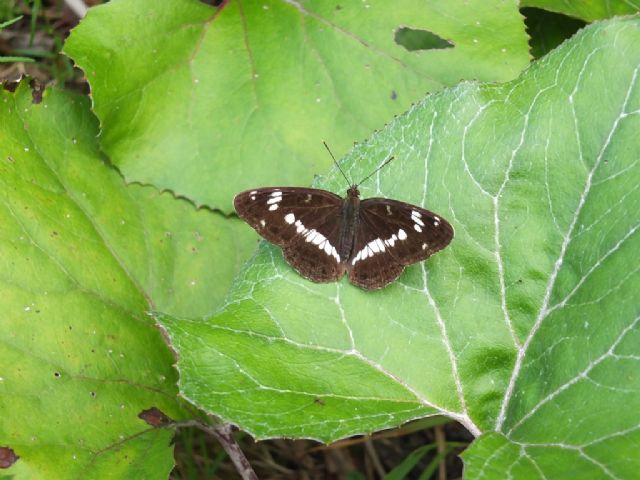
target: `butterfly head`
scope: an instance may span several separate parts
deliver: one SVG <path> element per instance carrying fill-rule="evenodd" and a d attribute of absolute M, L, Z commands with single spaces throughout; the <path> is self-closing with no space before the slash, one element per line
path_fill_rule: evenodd
<path fill-rule="evenodd" d="M 349 199 L 359 198 L 360 193 L 357 187 L 361 184 L 367 180 L 390 162 L 394 157 L 392 156 L 387 159 L 373 171 L 373 172 L 357 183 L 350 183 L 352 182 L 342 169 L 327 144 L 323 141 L 325 147 L 333 159 L 334 163 L 345 179 L 350 186 L 347 191 L 347 195 Z"/>

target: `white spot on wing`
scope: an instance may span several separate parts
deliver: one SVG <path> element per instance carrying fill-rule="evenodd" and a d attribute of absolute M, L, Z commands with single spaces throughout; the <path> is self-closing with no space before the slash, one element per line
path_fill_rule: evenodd
<path fill-rule="evenodd" d="M 367 258 L 372 257 L 381 252 L 385 252 L 387 248 L 393 248 L 397 240 L 403 241 L 408 238 L 407 234 L 403 229 L 399 229 L 398 234 L 393 234 L 390 238 L 384 239 L 378 238 L 367 243 L 352 259 L 352 265 L 354 265 L 358 262 Z M 416 230 L 421 231 L 421 227 L 417 224 L 413 226 Z M 427 244 L 424 244 L 423 249 L 427 248 Z"/>
<path fill-rule="evenodd" d="M 264 219 L 261 219 L 260 221 L 260 225 L 263 227 L 267 226 L 266 225 L 266 223 Z"/>
<path fill-rule="evenodd" d="M 274 211 L 278 209 L 278 204 L 276 204 L 278 203 L 274 204 L 269 207 L 269 211 Z"/>
<path fill-rule="evenodd" d="M 416 224 L 415 223 L 414 228 L 417 232 L 422 232 L 422 227 L 421 229 L 420 225 Z"/>
<path fill-rule="evenodd" d="M 411 217 L 414 222 L 421 227 L 425 226 L 424 225 L 424 222 L 421 220 L 422 216 L 419 211 L 413 210 L 412 209 Z"/>
<path fill-rule="evenodd" d="M 292 213 L 288 213 L 285 217 L 285 221 L 289 224 L 293 224 L 295 221 L 295 215 Z"/>

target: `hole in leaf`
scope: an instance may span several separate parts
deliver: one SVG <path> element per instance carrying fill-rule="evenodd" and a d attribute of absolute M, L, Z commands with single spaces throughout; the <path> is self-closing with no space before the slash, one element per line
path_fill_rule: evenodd
<path fill-rule="evenodd" d="M 452 48 L 454 45 L 446 40 L 427 30 L 418 29 L 414 29 L 407 27 L 402 27 L 396 30 L 394 38 L 395 42 L 409 51 L 440 49 Z"/>
<path fill-rule="evenodd" d="M 17 88 L 20 82 L 8 80 L 0 82 L 0 84 L 4 90 L 14 93 Z"/>
<path fill-rule="evenodd" d="M 569 38 L 586 25 L 583 21 L 557 13 L 530 7 L 520 9 L 520 11 L 525 18 L 525 24 L 530 37 L 529 42 L 531 54 L 535 58 L 539 58 L 555 48 L 565 40 Z"/>

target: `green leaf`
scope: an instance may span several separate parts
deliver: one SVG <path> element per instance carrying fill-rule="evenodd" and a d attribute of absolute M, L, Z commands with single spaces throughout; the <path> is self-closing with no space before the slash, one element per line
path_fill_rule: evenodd
<path fill-rule="evenodd" d="M 180 391 L 196 405 L 235 423 L 259 438 L 281 436 L 318 438 L 324 441 L 396 425 L 410 418 L 438 413 L 457 419 L 475 435 L 496 431 L 520 445 L 551 446 L 569 463 L 582 446 L 590 446 L 590 467 L 602 474 L 599 463 L 615 473 L 639 464 L 633 447 L 640 418 L 640 393 L 638 324 L 640 192 L 639 136 L 640 118 L 640 19 L 628 18 L 594 24 L 533 65 L 515 81 L 500 85 L 464 84 L 429 97 L 354 149 L 343 163 L 350 176 L 360 179 L 392 154 L 397 158 L 361 188 L 364 198 L 380 194 L 426 206 L 452 221 L 457 234 L 451 246 L 425 263 L 408 268 L 397 282 L 380 291 L 362 291 L 344 280 L 336 284 L 314 284 L 301 278 L 285 263 L 279 249 L 265 243 L 238 279 L 224 309 L 204 322 L 166 316 L 159 318 L 179 354 Z M 337 192 L 345 189 L 339 174 L 336 170 L 317 184 Z"/>
<path fill-rule="evenodd" d="M 231 212 L 233 194 L 258 184 L 308 184 L 315 174 L 326 170 L 332 162 L 320 142 L 325 138 L 339 156 L 356 140 L 364 137 L 424 95 L 467 78 L 495 81 L 513 79 L 529 61 L 524 25 L 515 3 L 491 0 L 471 8 L 462 0 L 427 5 L 413 0 L 397 2 L 348 0 L 333 4 L 321 0 L 285 2 L 280 1 L 242 2 L 231 0 L 216 10 L 196 0 L 119 0 L 92 9 L 68 39 L 64 49 L 86 73 L 92 89 L 95 111 L 100 119 L 102 147 L 128 180 L 153 184 L 225 212 Z M 394 41 L 397 30 L 407 25 L 433 33 L 456 46 L 445 50 L 411 52 Z"/>
<path fill-rule="evenodd" d="M 414 450 L 399 464 L 384 477 L 384 480 L 404 480 L 417 464 L 422 460 L 424 456 L 432 450 L 436 449 L 437 445 L 435 444 L 426 444 Z"/>
<path fill-rule="evenodd" d="M 20 62 L 27 63 L 34 62 L 35 60 L 31 58 L 26 57 L 10 56 L 0 56 L 0 63 L 11 63 Z"/>
<path fill-rule="evenodd" d="M 482 435 L 471 447 L 462 454 L 465 464 L 465 477 L 476 480 L 503 479 L 507 474 L 516 479 L 553 479 L 576 478 L 590 480 L 609 479 L 636 479 L 638 470 L 637 448 L 640 443 L 640 431 L 637 427 L 592 442 L 578 445 L 574 443 L 556 443 L 542 444 L 511 441 L 503 435 L 495 432 Z M 574 422 L 580 420 L 573 417 Z"/>
<path fill-rule="evenodd" d="M 428 453 L 437 448 L 437 444 L 426 444 L 414 450 L 408 455 L 392 470 L 384 477 L 384 480 L 400 480 L 405 479 L 424 457 Z M 447 442 L 443 451 L 434 456 L 427 467 L 421 472 L 420 479 L 430 479 L 432 475 L 438 467 L 446 458 L 449 453 L 452 449 L 466 446 L 466 443 L 454 442 Z"/>
<path fill-rule="evenodd" d="M 635 0 L 627 1 L 593 0 L 588 1 L 578 0 L 523 0 L 519 3 L 521 7 L 534 7 L 574 17 L 589 22 L 600 19 L 606 19 L 621 15 L 632 14 L 637 13 L 640 9 L 640 4 Z"/>
<path fill-rule="evenodd" d="M 23 18 L 23 14 L 19 16 L 4 22 L 0 23 L 0 30 L 1 30 L 9 26 L 10 26 L 19 21 Z"/>
<path fill-rule="evenodd" d="M 46 90 L 40 104 L 34 104 L 26 81 L 13 93 L 0 89 L 0 303 L 3 314 L 0 318 L 0 410 L 0 445 L 12 448 L 21 459 L 7 472 L 19 478 L 79 478 L 91 473 L 92 478 L 166 478 L 173 465 L 171 431 L 153 430 L 136 415 L 154 405 L 174 419 L 193 418 L 193 409 L 178 401 L 174 360 L 148 312 L 155 308 L 195 317 L 213 311 L 229 284 L 238 260 L 251 248 L 240 222 L 228 220 L 148 187 L 126 186 L 116 171 L 104 163 L 96 142 L 97 122 L 89 110 L 89 99 L 56 90 Z"/>
<path fill-rule="evenodd" d="M 447 456 L 453 449 L 460 445 L 454 445 L 448 444 L 444 451 L 441 452 L 436 455 L 425 469 L 421 473 L 419 480 L 429 480 L 441 464 L 445 461 Z"/>

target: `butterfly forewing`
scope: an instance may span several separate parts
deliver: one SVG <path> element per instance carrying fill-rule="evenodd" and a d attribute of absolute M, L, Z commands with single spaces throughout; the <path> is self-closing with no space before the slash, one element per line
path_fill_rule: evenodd
<path fill-rule="evenodd" d="M 333 193 L 317 189 L 285 187 L 271 187 L 246 191 L 237 195 L 233 202 L 238 215 L 253 227 L 258 233 L 271 242 L 282 247 L 286 260 L 303 276 L 317 282 L 335 281 L 344 274 L 344 266 L 338 254 L 342 207 L 343 200 Z"/>
<path fill-rule="evenodd" d="M 453 237 L 453 229 L 448 222 L 432 212 L 407 203 L 381 198 L 370 198 L 362 201 L 360 205 L 359 222 L 352 256 L 347 265 L 350 280 L 355 284 L 367 288 L 381 288 L 397 278 L 406 266 L 425 259 L 448 245 Z"/>

